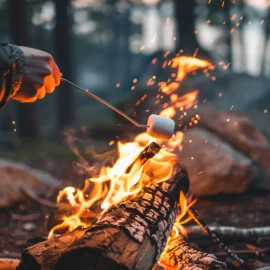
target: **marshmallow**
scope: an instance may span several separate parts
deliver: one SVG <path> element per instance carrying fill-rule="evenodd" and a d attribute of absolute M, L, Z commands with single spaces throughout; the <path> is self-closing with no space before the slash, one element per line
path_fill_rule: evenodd
<path fill-rule="evenodd" d="M 149 116 L 147 126 L 147 133 L 152 137 L 164 140 L 169 140 L 172 136 L 174 132 L 175 124 L 175 123 L 172 119 L 162 116 L 153 114 Z"/>

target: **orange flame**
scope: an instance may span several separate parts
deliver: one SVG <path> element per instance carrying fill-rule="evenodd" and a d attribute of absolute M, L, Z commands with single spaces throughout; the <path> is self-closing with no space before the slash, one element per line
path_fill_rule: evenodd
<path fill-rule="evenodd" d="M 83 190 L 67 187 L 58 193 L 57 203 L 66 201 L 73 207 L 73 213 L 62 217 L 62 223 L 54 227 L 49 234 L 51 238 L 55 233 L 61 229 L 65 229 L 71 231 L 80 226 L 85 227 L 90 226 L 99 219 L 108 208 L 118 203 L 129 196 L 138 193 L 147 182 L 152 181 L 159 182 L 167 180 L 171 176 L 173 164 L 177 157 L 175 153 L 173 153 L 176 149 L 181 150 L 181 144 L 183 137 L 183 133 L 178 130 L 169 142 L 156 141 L 163 147 L 159 153 L 153 158 L 149 160 L 143 165 L 136 159 L 139 154 L 153 139 L 146 133 L 139 134 L 133 142 L 125 143 L 120 142 L 117 144 L 119 157 L 113 166 L 103 166 L 100 171 L 97 177 L 92 177 L 85 180 L 85 186 Z M 160 84 L 160 91 L 166 95 L 169 95 L 170 104 L 165 105 L 159 114 L 173 119 L 178 109 L 182 111 L 189 109 L 197 103 L 198 89 L 184 95 L 180 96 L 176 92 L 179 87 L 181 82 L 189 72 L 203 68 L 214 69 L 211 63 L 207 61 L 195 58 L 182 56 L 172 59 L 171 64 L 172 68 L 177 68 L 177 73 L 175 76 L 175 81 L 168 84 L 164 82 Z M 188 208 L 193 202 L 189 204 L 182 192 L 180 198 L 180 203 L 181 213 L 178 217 L 174 229 L 177 233 L 182 230 L 181 224 L 188 220 L 181 221 Z M 86 211 L 92 218 L 90 221 L 84 222 L 81 217 Z M 164 98 L 159 93 L 158 98 Z M 78 156 L 78 150 L 74 149 L 75 152 Z M 151 171 L 151 178 L 148 176 Z"/>
<path fill-rule="evenodd" d="M 182 225 L 188 222 L 193 218 L 190 216 L 184 219 L 182 219 L 186 216 L 189 209 L 191 207 L 195 204 L 197 200 L 192 200 L 190 196 L 187 198 L 183 192 L 181 190 L 180 195 L 179 204 L 180 212 L 176 219 L 175 224 L 174 222 L 173 230 L 168 240 L 168 242 L 173 238 L 177 238 L 180 232 L 182 235 L 186 235 L 186 231 Z M 170 265 L 163 259 L 161 258 L 166 258 L 166 255 L 168 251 L 165 247 L 165 249 L 160 260 L 159 258 L 158 264 L 162 266 L 163 270 L 176 270 L 175 268 Z"/>

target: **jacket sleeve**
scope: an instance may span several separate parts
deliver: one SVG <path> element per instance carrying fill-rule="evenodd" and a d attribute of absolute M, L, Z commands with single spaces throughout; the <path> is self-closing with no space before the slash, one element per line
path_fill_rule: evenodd
<path fill-rule="evenodd" d="M 5 44 L 1 43 L 0 46 L 0 109 L 8 100 L 8 99 L 15 95 L 19 89 L 21 85 L 23 77 L 24 63 L 24 58 L 22 50 L 18 46 L 10 44 Z"/>

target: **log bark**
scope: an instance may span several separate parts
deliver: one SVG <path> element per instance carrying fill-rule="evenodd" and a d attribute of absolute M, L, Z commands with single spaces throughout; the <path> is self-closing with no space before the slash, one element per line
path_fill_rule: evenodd
<path fill-rule="evenodd" d="M 171 237 L 168 242 L 165 250 L 162 254 L 159 260 L 159 264 L 163 266 L 166 269 L 189 270 L 194 269 L 192 270 L 209 269 L 227 269 L 225 262 L 218 261 L 214 255 L 203 252 L 190 247 L 188 243 L 182 235 L 179 235 L 175 238 Z M 156 269 L 162 268 L 157 266 Z"/>
<path fill-rule="evenodd" d="M 110 208 L 104 215 L 101 220 L 89 229 L 79 230 L 38 244 L 25 250 L 22 255 L 22 260 L 18 270 L 53 269 L 75 269 L 79 270 L 88 269 L 152 269 L 166 245 L 167 239 L 170 234 L 173 225 L 178 211 L 177 202 L 178 202 L 180 190 L 187 192 L 189 184 L 188 175 L 186 169 L 179 164 L 177 164 L 172 175 L 169 180 L 159 183 L 152 183 L 145 186 L 139 194 L 124 201 L 117 205 Z"/>

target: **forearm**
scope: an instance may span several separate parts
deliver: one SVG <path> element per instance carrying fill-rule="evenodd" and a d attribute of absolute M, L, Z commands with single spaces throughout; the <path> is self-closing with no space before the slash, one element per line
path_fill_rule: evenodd
<path fill-rule="evenodd" d="M 24 65 L 24 58 L 22 50 L 18 46 L 9 44 L 0 44 L 0 109 L 7 101 L 7 100 L 16 94 L 20 87 L 22 82 Z"/>

